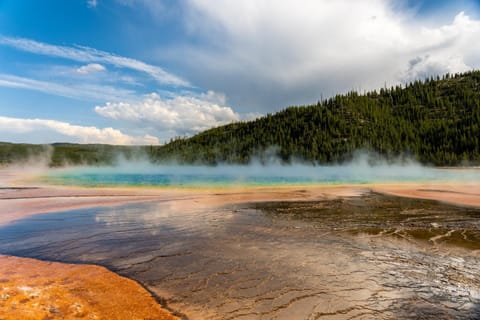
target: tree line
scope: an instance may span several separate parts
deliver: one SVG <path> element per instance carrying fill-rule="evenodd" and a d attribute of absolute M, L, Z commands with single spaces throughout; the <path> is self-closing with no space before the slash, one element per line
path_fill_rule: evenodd
<path fill-rule="evenodd" d="M 408 155 L 423 163 L 438 165 L 456 165 L 464 163 L 480 163 L 480 71 L 471 71 L 452 75 L 448 74 L 438 77 L 368 92 L 363 94 L 353 91 L 326 99 L 313 105 L 289 107 L 275 114 L 269 114 L 255 121 L 235 123 L 211 129 L 189 138 L 173 138 L 167 145 L 153 148 L 151 158 L 157 161 L 174 159 L 183 163 L 247 163 L 255 157 L 261 159 L 271 155 L 272 150 L 278 158 L 287 163 L 294 159 L 319 164 L 339 163 L 350 160 L 357 150 L 368 150 L 379 154 L 388 159 Z"/>
<path fill-rule="evenodd" d="M 43 145 L 0 143 L 0 165 L 33 159 L 46 159 L 49 166 L 79 165 L 113 165 L 118 158 L 133 159 L 147 158 L 156 163 L 172 161 L 183 163 L 197 163 L 214 165 L 218 163 L 249 163 L 254 158 L 264 162 L 273 156 L 283 162 L 302 161 L 314 164 L 342 163 L 351 159 L 358 150 L 372 151 L 387 159 L 395 159 L 399 157 L 412 157 L 425 164 L 438 165 L 480 164 L 480 70 L 438 77 L 368 92 L 361 94 L 355 91 L 337 95 L 310 105 L 289 107 L 274 114 L 269 114 L 253 121 L 233 123 L 208 130 L 189 138 L 176 138 L 162 146 L 118 146 L 91 144 L 87 145 L 62 143 Z"/>

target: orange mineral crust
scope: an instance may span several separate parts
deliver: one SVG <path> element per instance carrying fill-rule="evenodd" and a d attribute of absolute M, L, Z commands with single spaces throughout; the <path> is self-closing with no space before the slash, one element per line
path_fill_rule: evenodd
<path fill-rule="evenodd" d="M 135 282 L 117 275 L 102 267 L 87 265 L 75 265 L 52 262 L 45 262 L 32 259 L 14 257 L 0 255 L 0 320 L 15 319 L 164 319 L 179 319 L 160 307 L 148 292 Z"/>

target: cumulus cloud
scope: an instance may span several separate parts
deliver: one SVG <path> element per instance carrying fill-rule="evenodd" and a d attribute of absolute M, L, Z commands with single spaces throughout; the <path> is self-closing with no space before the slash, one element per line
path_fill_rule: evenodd
<path fill-rule="evenodd" d="M 98 106 L 94 109 L 97 113 L 109 119 L 120 120 L 144 126 L 150 126 L 154 128 L 158 131 L 172 131 L 178 134 L 189 134 L 199 132 L 217 126 L 241 120 L 244 118 L 225 105 L 225 96 L 211 91 L 196 96 L 190 95 L 180 95 L 167 98 L 162 98 L 158 94 L 154 93 L 145 96 L 143 100 L 135 103 L 113 103 L 109 102 L 102 106 Z M 245 115 L 250 118 L 254 118 L 257 115 Z"/>
<path fill-rule="evenodd" d="M 421 28 L 417 36 L 419 42 L 415 48 L 411 52 L 412 55 L 418 52 L 418 55 L 408 61 L 408 65 L 399 73 L 400 78 L 405 81 L 410 81 L 417 79 L 439 74 L 460 72 L 480 67 L 480 46 L 474 44 L 475 39 L 480 37 L 480 21 L 474 20 L 468 16 L 463 11 L 456 16 L 451 24 L 442 26 L 438 28 Z"/>
<path fill-rule="evenodd" d="M 439 73 L 458 72 L 473 68 L 480 68 L 480 22 L 462 12 L 451 13 L 450 22 L 434 23 L 399 5 L 400 1 L 382 0 L 289 0 L 285 1 L 267 0 L 220 1 L 212 0 L 186 0 L 184 19 L 189 37 L 197 40 L 174 48 L 169 53 L 171 59 L 180 59 L 182 63 L 187 64 L 193 80 L 200 85 L 218 91 L 225 92 L 234 105 L 271 110 L 293 104 L 314 102 L 321 97 L 352 89 L 363 90 L 381 87 Z M 157 52 L 169 57 L 163 48 Z M 419 58 L 420 62 L 414 65 L 409 62 Z"/>
<path fill-rule="evenodd" d="M 104 71 L 107 69 L 102 65 L 97 63 L 92 63 L 90 64 L 84 65 L 76 69 L 77 73 L 84 74 L 86 74 Z"/>
<path fill-rule="evenodd" d="M 139 144 L 144 145 L 159 144 L 158 138 L 148 135 L 141 137 L 135 137 L 128 135 L 110 127 L 104 128 L 99 128 L 91 126 L 83 126 L 73 125 L 69 123 L 54 120 L 42 119 L 27 119 L 4 117 L 0 116 L 0 133 L 4 136 L 14 135 L 17 139 L 25 134 L 30 143 L 36 137 L 41 137 L 44 141 L 35 141 L 45 143 L 58 142 L 65 138 L 69 138 L 69 141 L 80 143 L 96 143 L 126 145 Z"/>
<path fill-rule="evenodd" d="M 0 35 L 0 44 L 16 48 L 16 49 L 38 54 L 54 57 L 58 57 L 75 61 L 88 63 L 88 62 L 109 64 L 121 68 L 126 68 L 146 73 L 156 80 L 158 83 L 163 84 L 177 86 L 189 86 L 189 83 L 177 76 L 167 72 L 161 68 L 135 59 L 119 56 L 108 52 L 102 51 L 87 47 L 81 46 L 70 47 L 53 45 L 23 38 L 13 38 Z"/>

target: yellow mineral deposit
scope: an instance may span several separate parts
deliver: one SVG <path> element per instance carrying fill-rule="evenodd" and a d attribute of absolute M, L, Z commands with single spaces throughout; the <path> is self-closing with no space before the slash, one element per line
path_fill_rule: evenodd
<path fill-rule="evenodd" d="M 102 267 L 87 265 L 76 265 L 51 262 L 45 262 L 32 259 L 6 256 L 0 255 L 0 319 L 5 320 L 32 319 L 107 319 L 151 319 L 168 320 L 179 319 L 162 308 L 148 292 L 138 284 L 133 281 L 115 274 Z"/>

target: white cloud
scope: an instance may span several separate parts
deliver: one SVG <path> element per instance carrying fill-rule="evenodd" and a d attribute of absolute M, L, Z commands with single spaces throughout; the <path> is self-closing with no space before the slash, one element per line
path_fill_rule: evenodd
<path fill-rule="evenodd" d="M 103 65 L 95 63 L 91 63 L 91 64 L 84 65 L 76 69 L 77 72 L 81 74 L 86 74 L 98 72 L 105 71 L 106 69 Z"/>
<path fill-rule="evenodd" d="M 158 94 L 154 93 L 145 96 L 144 100 L 136 103 L 107 103 L 103 106 L 96 106 L 95 111 L 99 114 L 110 119 L 126 121 L 138 125 L 154 127 L 159 132 L 172 131 L 178 134 L 189 134 L 199 132 L 217 126 L 237 121 L 242 120 L 242 116 L 235 112 L 229 107 L 225 106 L 225 96 L 211 91 L 206 93 L 196 96 L 189 95 L 177 96 L 165 99 L 161 98 Z M 248 115 L 252 119 L 255 115 Z"/>
<path fill-rule="evenodd" d="M 97 0 L 87 0 L 87 5 L 89 8 L 93 8 L 97 7 L 98 3 L 97 4 Z"/>
<path fill-rule="evenodd" d="M 32 90 L 60 96 L 82 100 L 93 101 L 108 101 L 133 100 L 136 98 L 134 91 L 104 85 L 71 83 L 67 85 L 53 82 L 42 81 L 13 75 L 0 73 L 0 86 L 6 87 L 17 88 Z"/>
<path fill-rule="evenodd" d="M 156 80 L 160 84 L 179 86 L 189 86 L 189 83 L 181 78 L 167 72 L 161 68 L 135 59 L 120 56 L 110 53 L 83 46 L 70 47 L 53 45 L 23 38 L 16 38 L 0 36 L 0 44 L 16 48 L 16 49 L 43 55 L 62 58 L 85 63 L 92 62 L 109 64 L 121 68 L 126 68 L 146 73 Z"/>
<path fill-rule="evenodd" d="M 83 126 L 73 125 L 69 123 L 54 120 L 42 119 L 27 119 L 4 117 L 0 116 L 0 133 L 4 136 L 14 135 L 18 137 L 25 134 L 29 137 L 30 142 L 38 136 L 43 137 L 44 141 L 38 141 L 36 142 L 48 143 L 62 141 L 66 136 L 71 142 L 84 143 L 97 143 L 125 145 L 138 144 L 146 145 L 155 144 L 159 144 L 158 138 L 148 135 L 141 137 L 135 137 L 125 134 L 118 130 L 109 127 L 100 129 L 92 126 Z"/>
<path fill-rule="evenodd" d="M 432 74 L 462 71 L 473 68 L 480 68 L 480 22 L 463 13 L 452 13 L 450 23 L 432 24 L 431 20 L 427 21 L 390 0 L 294 0 L 287 1 L 265 0 L 186 0 L 184 19 L 190 38 L 195 38 L 195 42 L 187 43 L 167 51 L 163 48 L 156 53 L 188 65 L 191 79 L 201 86 L 226 93 L 232 104 L 266 109 L 279 108 L 291 104 L 315 102 L 322 95 L 329 95 L 348 90 L 377 88 Z M 423 60 L 413 68 L 409 62 L 419 57 Z"/>

